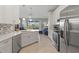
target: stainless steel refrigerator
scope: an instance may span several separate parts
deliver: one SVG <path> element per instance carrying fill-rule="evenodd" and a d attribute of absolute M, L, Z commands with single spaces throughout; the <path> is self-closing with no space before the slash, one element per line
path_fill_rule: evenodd
<path fill-rule="evenodd" d="M 59 24 L 60 32 L 60 52 L 63 53 L 79 53 L 79 17 L 68 17 L 64 18 L 60 18 L 59 20 L 60 26 Z"/>

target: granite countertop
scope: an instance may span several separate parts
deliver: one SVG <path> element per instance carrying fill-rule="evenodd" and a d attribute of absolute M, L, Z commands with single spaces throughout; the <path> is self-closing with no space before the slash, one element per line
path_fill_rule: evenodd
<path fill-rule="evenodd" d="M 6 40 L 6 39 L 10 38 L 19 34 L 21 34 L 21 31 L 15 31 L 7 34 L 1 35 L 0 36 L 0 41 Z"/>

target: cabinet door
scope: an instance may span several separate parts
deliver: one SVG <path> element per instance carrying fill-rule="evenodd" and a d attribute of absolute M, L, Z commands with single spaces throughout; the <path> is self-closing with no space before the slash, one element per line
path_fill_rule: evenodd
<path fill-rule="evenodd" d="M 16 6 L 8 5 L 1 5 L 0 8 L 0 23 L 13 24 L 15 24 L 15 20 L 18 20 L 19 16 L 19 6 L 15 5 Z"/>
<path fill-rule="evenodd" d="M 5 11 L 5 7 L 2 5 L 0 5 L 0 23 L 1 23 L 5 22 L 3 20 Z"/>
<path fill-rule="evenodd" d="M 19 14 L 19 7 L 15 5 L 16 6 L 8 5 L 6 6 L 5 7 L 5 18 L 7 22 L 7 23 L 14 24 L 15 23 L 15 19 L 16 20 L 20 17 L 18 16 Z"/>
<path fill-rule="evenodd" d="M 22 32 L 22 45 L 21 46 L 23 47 L 27 45 L 31 44 L 37 41 L 39 41 L 38 32 L 33 31 L 35 32 L 29 31 L 26 31 Z"/>
<path fill-rule="evenodd" d="M 21 46 L 21 34 L 20 34 L 16 36 L 17 43 L 19 46 L 20 48 Z"/>
<path fill-rule="evenodd" d="M 12 51 L 12 38 L 8 38 L 10 39 L 7 39 L 3 41 L 0 42 L 0 53 L 11 53 Z"/>
<path fill-rule="evenodd" d="M 13 39 L 13 53 L 17 53 L 21 48 L 21 34 L 14 36 Z"/>

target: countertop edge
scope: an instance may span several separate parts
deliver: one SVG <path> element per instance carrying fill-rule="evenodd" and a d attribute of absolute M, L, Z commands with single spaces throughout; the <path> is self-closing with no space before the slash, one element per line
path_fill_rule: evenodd
<path fill-rule="evenodd" d="M 0 37 L 0 41 L 2 41 L 10 38 L 14 36 L 18 35 L 22 33 L 21 31 L 15 31 L 8 34 L 2 35 Z"/>

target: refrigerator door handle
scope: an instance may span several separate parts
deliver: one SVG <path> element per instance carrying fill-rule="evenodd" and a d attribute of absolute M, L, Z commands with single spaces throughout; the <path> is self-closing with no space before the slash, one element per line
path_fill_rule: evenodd
<path fill-rule="evenodd" d="M 70 37 L 70 24 L 68 19 L 67 24 L 67 44 L 69 47 Z"/>
<path fill-rule="evenodd" d="M 66 52 L 68 52 L 67 49 L 68 51 L 69 41 L 69 21 L 66 17 L 64 24 L 64 37 L 66 48 Z"/>

